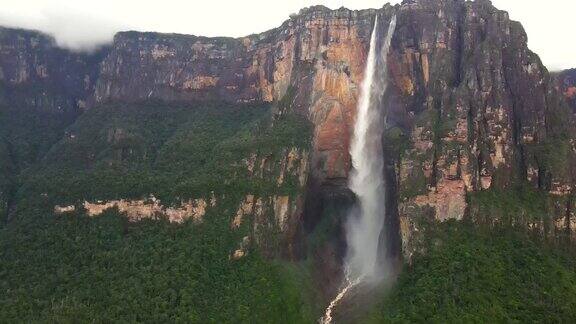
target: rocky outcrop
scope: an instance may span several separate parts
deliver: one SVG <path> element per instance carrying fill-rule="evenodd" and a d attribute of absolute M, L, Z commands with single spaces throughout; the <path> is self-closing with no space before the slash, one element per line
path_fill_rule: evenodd
<path fill-rule="evenodd" d="M 55 39 L 38 32 L 0 27 L 0 89 L 0 103 L 8 105 L 32 107 L 45 111 L 74 113 L 87 107 L 87 102 L 94 92 L 94 87 L 99 74 L 99 64 L 107 52 L 107 47 L 90 54 L 76 53 L 57 47 Z"/>
<path fill-rule="evenodd" d="M 276 195 L 272 196 L 258 197 L 252 194 L 247 194 L 240 203 L 237 210 L 231 219 L 230 228 L 234 231 L 240 231 L 241 227 L 245 224 L 249 227 L 248 231 L 256 244 L 263 249 L 264 253 L 271 255 L 277 254 L 279 250 L 284 256 L 293 257 L 298 244 L 294 240 L 300 225 L 303 209 L 303 198 L 299 195 L 292 197 L 288 195 Z M 281 248 L 275 245 L 281 243 Z M 271 241 L 271 236 L 275 237 Z M 246 247 L 244 243 L 240 245 Z"/>
<path fill-rule="evenodd" d="M 116 208 L 120 214 L 125 214 L 129 221 L 134 222 L 140 221 L 146 219 L 155 219 L 166 218 L 169 222 L 176 223 L 182 223 L 189 219 L 197 223 L 202 222 L 204 216 L 208 207 L 214 207 L 216 203 L 214 198 L 210 202 L 202 198 L 181 202 L 180 207 L 166 207 L 161 204 L 161 201 L 152 196 L 148 199 L 142 200 L 115 200 L 104 202 L 97 201 L 93 203 L 85 201 L 82 206 L 86 211 L 87 215 L 93 217 L 98 216 L 108 210 Z M 76 206 L 54 206 L 55 213 L 60 214 L 74 211 Z"/>
<path fill-rule="evenodd" d="M 249 236 L 245 236 L 241 241 L 238 247 L 238 249 L 233 252 L 230 257 L 231 260 L 238 260 L 242 258 L 247 255 L 248 251 L 247 251 L 250 244 L 250 238 Z"/>
<path fill-rule="evenodd" d="M 56 205 L 54 208 L 54 213 L 58 215 L 72 213 L 76 211 L 76 209 L 75 205 L 64 206 Z"/>
<path fill-rule="evenodd" d="M 294 178 L 296 187 L 304 187 L 307 182 L 309 171 L 309 150 L 296 147 L 283 148 L 277 153 L 262 154 L 252 153 L 248 157 L 244 158 L 238 166 L 242 169 L 240 176 L 246 176 L 252 179 L 264 179 L 268 181 L 274 181 L 278 187 L 285 185 L 287 180 Z"/>
<path fill-rule="evenodd" d="M 571 69 L 560 72 L 554 75 L 558 89 L 564 96 L 568 102 L 574 112 L 576 113 L 576 69 Z"/>
<path fill-rule="evenodd" d="M 399 9 L 397 31 L 394 37 L 390 62 L 394 91 L 389 101 L 390 110 L 388 121 L 391 129 L 399 129 L 406 149 L 390 148 L 388 158 L 395 161 L 399 190 L 399 212 L 401 230 L 411 232 L 402 234 L 405 255 L 412 253 L 409 238 L 413 236 L 421 217 L 440 220 L 461 219 L 468 214 L 467 196 L 477 191 L 495 189 L 511 189 L 517 186 L 532 186 L 540 190 L 562 196 L 570 194 L 574 181 L 572 169 L 574 132 L 571 119 L 557 120 L 567 112 L 547 71 L 537 56 L 528 50 L 526 34 L 520 24 L 509 19 L 508 14 L 493 7 L 489 1 L 472 2 L 419 0 L 404 3 Z M 561 153 L 561 161 L 550 159 L 551 145 L 564 145 L 566 151 Z M 394 140 L 395 133 L 389 131 L 389 139 Z"/>

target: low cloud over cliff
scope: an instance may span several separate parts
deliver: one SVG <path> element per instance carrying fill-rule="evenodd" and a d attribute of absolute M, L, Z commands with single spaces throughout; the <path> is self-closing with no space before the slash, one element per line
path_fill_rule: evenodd
<path fill-rule="evenodd" d="M 56 7 L 37 10 L 11 10 L 6 8 L 0 9 L 0 25 L 7 27 L 22 28 L 38 30 L 49 34 L 55 37 L 57 44 L 62 47 L 80 51 L 91 51 L 107 43 L 111 42 L 115 33 L 121 30 L 127 29 L 127 26 L 117 21 L 111 20 L 99 15 L 92 14 L 89 12 L 82 12 L 72 8 L 60 7 Z"/>

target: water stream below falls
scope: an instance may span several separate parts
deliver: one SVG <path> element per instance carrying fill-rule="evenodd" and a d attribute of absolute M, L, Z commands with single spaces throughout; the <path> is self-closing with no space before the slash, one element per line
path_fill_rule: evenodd
<path fill-rule="evenodd" d="M 358 199 L 358 208 L 354 209 L 348 217 L 346 225 L 346 240 L 348 248 L 344 262 L 345 276 L 342 288 L 326 309 L 325 314 L 319 321 L 323 324 L 330 324 L 333 320 L 333 311 L 348 294 L 361 283 L 370 281 L 377 282 L 385 278 L 389 270 L 386 265 L 378 262 L 378 250 L 386 247 L 386 238 L 381 237 L 385 220 L 385 208 L 384 155 L 382 145 L 382 137 L 385 126 L 382 105 L 382 100 L 388 84 L 387 57 L 391 41 L 396 25 L 396 15 L 392 18 L 385 39 L 379 38 L 378 17 L 376 16 L 370 42 L 370 46 L 361 91 L 350 152 L 354 168 L 350 174 L 349 187 L 356 195 Z"/>

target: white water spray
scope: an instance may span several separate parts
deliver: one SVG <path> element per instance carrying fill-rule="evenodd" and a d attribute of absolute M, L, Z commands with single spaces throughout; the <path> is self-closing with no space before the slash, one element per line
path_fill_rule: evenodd
<path fill-rule="evenodd" d="M 349 291 L 364 281 L 376 282 L 383 278 L 387 272 L 386 267 L 378 262 L 378 249 L 382 247 L 380 239 L 385 220 L 385 203 L 384 160 L 382 144 L 382 139 L 384 124 L 381 106 L 382 99 L 387 87 L 387 57 L 391 41 L 396 25 L 396 15 L 391 20 L 386 37 L 383 41 L 379 49 L 377 48 L 378 36 L 378 16 L 375 21 L 370 42 L 370 47 L 359 101 L 354 133 L 351 145 L 351 155 L 354 168 L 350 176 L 349 187 L 356 195 L 358 199 L 358 214 L 351 214 L 346 225 L 346 236 L 348 249 L 345 261 L 345 281 L 342 288 L 336 297 L 330 304 L 320 322 L 326 324 L 332 323 L 332 311 Z"/>

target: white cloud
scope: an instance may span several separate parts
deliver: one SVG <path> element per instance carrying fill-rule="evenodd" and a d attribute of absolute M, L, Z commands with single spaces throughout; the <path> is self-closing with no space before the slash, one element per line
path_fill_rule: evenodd
<path fill-rule="evenodd" d="M 59 43 L 63 46 L 75 49 L 88 49 L 111 40 L 115 31 L 128 30 L 170 32 L 210 36 L 230 36 L 237 37 L 260 32 L 279 26 L 292 13 L 297 13 L 301 8 L 320 3 L 334 9 L 343 6 L 354 9 L 382 7 L 385 1 L 375 0 L 175 0 L 152 1 L 138 0 L 0 0 L 0 25 L 37 29 L 53 34 Z M 571 67 L 576 67 L 576 41 L 570 40 L 571 25 L 576 15 L 576 0 L 549 0 L 545 2 L 522 0 L 492 0 L 496 6 L 510 12 L 511 18 L 522 22 L 529 34 L 529 46 L 542 57 L 545 64 L 552 70 Z M 397 3 L 402 0 L 391 1 Z"/>
<path fill-rule="evenodd" d="M 0 8 L 0 25 L 10 27 L 15 27 L 39 30 L 54 36 L 59 46 L 76 50 L 91 50 L 102 45 L 110 42 L 117 31 L 126 29 L 126 25 L 116 21 L 108 19 L 104 16 L 73 7 L 59 6 L 28 6 L 28 1 L 16 1 L 17 5 L 8 7 L 4 5 Z"/>

